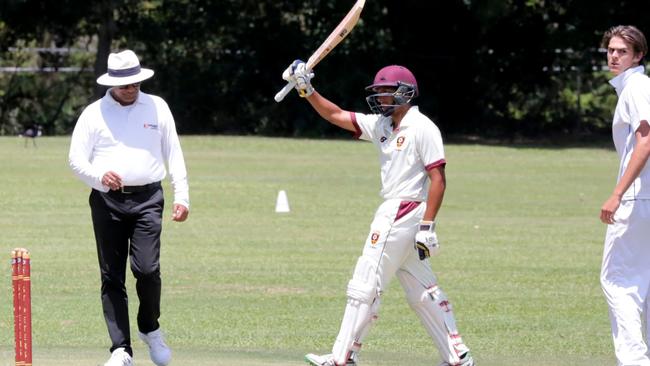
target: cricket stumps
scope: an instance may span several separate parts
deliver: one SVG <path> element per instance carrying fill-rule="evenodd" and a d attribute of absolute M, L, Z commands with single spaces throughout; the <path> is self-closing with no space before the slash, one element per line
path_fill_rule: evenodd
<path fill-rule="evenodd" d="M 30 254 L 28 250 L 23 248 L 17 248 L 11 251 L 12 276 L 14 317 L 15 353 L 15 366 L 32 366 L 32 340 L 31 317 L 31 280 L 30 273 L 31 269 Z"/>

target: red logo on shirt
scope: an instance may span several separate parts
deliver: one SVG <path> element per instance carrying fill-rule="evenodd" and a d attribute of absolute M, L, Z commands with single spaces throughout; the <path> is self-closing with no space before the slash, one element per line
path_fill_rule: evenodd
<path fill-rule="evenodd" d="M 150 124 L 145 122 L 143 126 L 146 129 L 156 130 L 158 129 L 158 125 L 156 124 Z"/>
<path fill-rule="evenodd" d="M 397 148 L 401 148 L 405 140 L 405 137 L 403 136 L 399 136 L 396 142 L 396 144 Z"/>
<path fill-rule="evenodd" d="M 380 236 L 380 233 L 378 232 L 373 232 L 371 236 L 371 244 L 374 245 L 376 244 Z"/>

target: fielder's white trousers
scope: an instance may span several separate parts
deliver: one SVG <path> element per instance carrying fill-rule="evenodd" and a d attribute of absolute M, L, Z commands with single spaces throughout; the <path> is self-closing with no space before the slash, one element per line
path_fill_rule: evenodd
<path fill-rule="evenodd" d="M 647 343 L 649 307 L 650 279 L 650 200 L 631 200 L 622 202 L 615 214 L 615 223 L 608 226 L 605 242 L 601 273 L 601 283 L 609 308 L 609 313 L 616 356 L 619 366 L 650 366 L 650 360 Z"/>

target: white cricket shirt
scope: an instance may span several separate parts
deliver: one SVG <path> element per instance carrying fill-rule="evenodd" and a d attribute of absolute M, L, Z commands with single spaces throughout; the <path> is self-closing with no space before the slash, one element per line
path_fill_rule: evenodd
<path fill-rule="evenodd" d="M 108 171 L 113 171 L 120 175 L 124 186 L 138 186 L 160 181 L 166 177 L 165 163 L 167 163 L 174 192 L 174 203 L 179 203 L 189 208 L 189 190 L 185 163 L 173 117 L 167 104 L 162 98 L 144 93 L 140 91 L 137 99 L 132 105 L 122 106 L 112 97 L 109 89 L 104 97 L 87 106 L 80 116 L 73 131 L 69 154 L 69 164 L 76 175 L 89 186 L 100 191 L 106 192 L 110 189 L 101 183 L 102 176 Z"/>
<path fill-rule="evenodd" d="M 425 201 L 428 193 L 428 171 L 436 167 L 446 164 L 441 134 L 437 126 L 427 117 L 420 112 L 418 106 L 412 106 L 403 118 L 398 129 L 394 130 L 392 124 L 392 119 L 378 114 L 372 114 L 352 113 L 353 124 L 358 131 L 354 137 L 373 142 L 378 149 L 381 168 L 381 178 L 382 188 L 380 194 L 384 199 L 399 199 L 413 201 Z"/>
<path fill-rule="evenodd" d="M 650 79 L 645 75 L 643 65 L 627 70 L 609 81 L 614 86 L 619 97 L 614 115 L 612 127 L 612 134 L 617 153 L 621 159 L 618 177 L 619 181 L 627 167 L 636 143 L 635 133 L 643 120 L 650 122 Z M 623 196 L 623 200 L 640 199 L 650 199 L 650 168 L 647 161 L 645 166 L 630 187 Z"/>

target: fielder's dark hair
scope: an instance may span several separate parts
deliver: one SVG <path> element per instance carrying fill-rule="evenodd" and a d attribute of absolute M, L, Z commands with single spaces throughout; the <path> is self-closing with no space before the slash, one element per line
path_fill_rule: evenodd
<path fill-rule="evenodd" d="M 634 26 L 630 25 L 618 25 L 620 26 L 615 26 L 606 31 L 602 39 L 601 46 L 607 49 L 610 41 L 613 37 L 619 37 L 623 39 L 625 43 L 631 46 L 635 54 L 637 53 L 641 53 L 642 57 L 639 64 L 643 64 L 645 61 L 645 57 L 648 51 L 648 47 L 646 38 L 640 30 Z"/>

